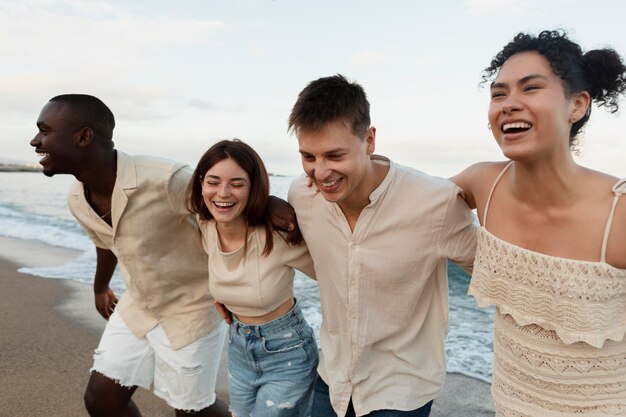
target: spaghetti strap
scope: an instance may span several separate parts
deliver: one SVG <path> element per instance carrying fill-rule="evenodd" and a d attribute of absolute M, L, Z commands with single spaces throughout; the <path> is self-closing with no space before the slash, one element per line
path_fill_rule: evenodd
<path fill-rule="evenodd" d="M 622 195 L 626 194 L 626 178 L 622 178 L 613 186 L 612 191 L 615 196 L 613 200 L 611 208 L 605 229 L 604 233 L 602 246 L 601 253 L 601 262 L 606 264 L 606 252 L 608 240 L 616 206 L 619 199 Z"/>
<path fill-rule="evenodd" d="M 493 193 L 496 187 L 496 186 L 502 177 L 509 168 L 512 165 L 513 161 L 510 161 L 501 171 L 498 175 L 493 184 L 489 194 L 488 197 L 483 215 L 483 219 L 482 226 L 486 228 L 486 223 L 488 210 L 492 196 Z"/>

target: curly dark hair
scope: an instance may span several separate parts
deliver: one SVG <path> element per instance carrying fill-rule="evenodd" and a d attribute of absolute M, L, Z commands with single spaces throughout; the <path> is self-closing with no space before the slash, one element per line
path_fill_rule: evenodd
<path fill-rule="evenodd" d="M 590 94 L 591 98 L 599 107 L 603 106 L 611 113 L 617 112 L 619 99 L 626 89 L 626 68 L 620 56 L 615 50 L 610 48 L 596 49 L 584 53 L 579 45 L 568 38 L 564 29 L 542 31 L 537 36 L 519 32 L 493 59 L 488 67 L 483 70 L 481 85 L 493 80 L 494 76 L 506 61 L 515 54 L 532 51 L 540 54 L 548 60 L 555 74 L 561 78 L 565 90 L 569 97 L 582 91 L 586 91 Z M 582 119 L 574 123 L 570 131 L 570 145 L 589 119 L 591 112 L 591 105 Z"/>

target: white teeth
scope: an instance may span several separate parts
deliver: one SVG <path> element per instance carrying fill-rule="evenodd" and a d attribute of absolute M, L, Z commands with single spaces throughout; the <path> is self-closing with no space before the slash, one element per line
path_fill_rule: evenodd
<path fill-rule="evenodd" d="M 516 122 L 514 123 L 508 123 L 503 125 L 502 130 L 505 132 L 511 129 L 528 129 L 532 127 L 532 125 L 528 123 L 524 122 Z"/>
<path fill-rule="evenodd" d="M 44 152 L 37 152 L 35 153 L 39 156 L 44 157 L 44 158 L 49 156 L 49 154 Z"/>
<path fill-rule="evenodd" d="M 215 205 L 222 208 L 226 208 L 234 206 L 235 203 L 223 202 L 214 202 Z"/>
<path fill-rule="evenodd" d="M 321 185 L 325 187 L 331 187 L 339 183 L 340 179 L 335 180 L 330 182 L 321 182 Z"/>

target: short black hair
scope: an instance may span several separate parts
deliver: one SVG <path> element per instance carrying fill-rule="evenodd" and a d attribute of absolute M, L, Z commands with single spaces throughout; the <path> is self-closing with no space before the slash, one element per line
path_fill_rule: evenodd
<path fill-rule="evenodd" d="M 58 102 L 70 107 L 72 115 L 81 126 L 79 127 L 88 127 L 93 130 L 96 140 L 112 148 L 113 144 L 112 138 L 115 125 L 115 119 L 111 110 L 98 98 L 87 94 L 64 94 L 53 97 L 49 102 Z"/>

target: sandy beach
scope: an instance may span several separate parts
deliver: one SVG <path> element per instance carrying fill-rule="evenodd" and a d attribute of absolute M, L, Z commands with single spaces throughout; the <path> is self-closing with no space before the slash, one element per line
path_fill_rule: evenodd
<path fill-rule="evenodd" d="M 78 255 L 75 251 L 52 247 L 36 242 L 0 237 L 0 283 L 4 300 L 0 305 L 0 373 L 0 417 L 30 417 L 49 416 L 68 417 L 87 416 L 82 398 L 92 360 L 92 355 L 105 324 L 94 308 L 91 287 L 73 281 L 40 278 L 17 272 L 18 268 L 24 266 L 50 266 L 64 263 Z M 490 417 L 494 415 L 488 384 L 459 374 L 448 374 L 444 388 L 433 408 L 431 417 Z M 135 401 L 145 417 L 174 416 L 173 412 L 164 402 L 145 390 L 138 389 L 134 397 Z M 219 379 L 218 397 L 227 401 L 225 365 L 221 368 Z"/>

